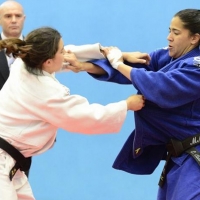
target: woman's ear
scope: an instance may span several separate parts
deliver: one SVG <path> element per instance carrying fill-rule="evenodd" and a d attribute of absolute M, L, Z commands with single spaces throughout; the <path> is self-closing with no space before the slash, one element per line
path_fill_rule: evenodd
<path fill-rule="evenodd" d="M 51 67 L 51 62 L 52 60 L 51 59 L 47 59 L 47 60 L 43 62 L 43 64 L 42 69 L 46 71 L 50 71 L 49 70 Z"/>
<path fill-rule="evenodd" d="M 51 59 L 47 59 L 43 64 L 47 65 L 51 64 Z"/>
<path fill-rule="evenodd" d="M 192 41 L 190 42 L 194 45 L 198 43 L 199 45 L 200 41 L 200 34 L 197 33 L 192 36 Z"/>

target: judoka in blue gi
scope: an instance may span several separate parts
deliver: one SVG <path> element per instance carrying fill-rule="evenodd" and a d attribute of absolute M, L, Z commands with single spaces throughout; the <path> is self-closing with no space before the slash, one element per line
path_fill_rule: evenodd
<path fill-rule="evenodd" d="M 135 113 L 135 129 L 130 135 L 116 159 L 113 165 L 115 169 L 123 170 L 132 174 L 151 174 L 156 168 L 161 160 L 165 160 L 168 152 L 165 145 L 169 143 L 170 139 L 182 140 L 200 133 L 200 51 L 199 47 L 200 35 L 200 10 L 194 9 L 186 9 L 176 13 L 172 19 L 169 29 L 169 34 L 167 38 L 169 43 L 167 48 L 160 49 L 150 53 L 151 60 L 146 62 L 146 64 L 135 64 L 139 54 L 135 53 L 123 53 L 117 48 L 105 48 L 103 49 L 108 59 L 95 60 L 91 63 L 85 63 L 71 62 L 70 70 L 77 71 L 88 71 L 95 79 L 123 84 L 132 84 L 138 91 L 138 93 L 144 95 L 145 99 L 145 107 Z M 159 190 L 157 199 L 162 200 L 183 200 L 200 199 L 200 167 L 195 159 L 189 154 L 184 152 L 177 157 L 171 155 L 166 170 L 167 174 L 166 179 L 163 185 Z M 191 143 L 195 146 L 195 151 L 200 151 L 200 145 L 198 145 L 199 138 L 194 137 Z"/>

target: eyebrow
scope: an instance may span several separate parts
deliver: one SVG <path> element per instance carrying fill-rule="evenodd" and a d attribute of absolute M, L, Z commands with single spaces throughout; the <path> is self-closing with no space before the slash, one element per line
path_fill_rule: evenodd
<path fill-rule="evenodd" d="M 181 31 L 181 30 L 174 28 L 170 28 L 169 26 L 169 30 L 174 31 Z"/>
<path fill-rule="evenodd" d="M 19 16 L 23 16 L 23 14 L 21 13 L 6 13 L 2 16 L 8 16 L 12 15 Z"/>

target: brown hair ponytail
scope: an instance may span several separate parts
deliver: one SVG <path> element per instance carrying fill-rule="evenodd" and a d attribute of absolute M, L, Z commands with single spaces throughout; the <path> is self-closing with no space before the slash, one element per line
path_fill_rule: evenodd
<path fill-rule="evenodd" d="M 14 58 L 15 57 L 18 57 L 23 58 L 27 53 L 30 50 L 31 46 L 32 45 L 26 45 L 26 42 L 20 39 L 15 38 L 11 38 L 9 39 L 5 39 L 0 41 L 0 50 L 5 49 L 6 49 L 6 53 L 7 55 L 12 54 Z"/>

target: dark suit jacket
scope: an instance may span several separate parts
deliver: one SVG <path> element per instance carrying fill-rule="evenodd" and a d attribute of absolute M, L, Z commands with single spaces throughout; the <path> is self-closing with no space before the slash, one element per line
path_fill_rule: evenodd
<path fill-rule="evenodd" d="M 4 50 L 0 51 L 0 91 L 6 81 L 9 75 L 9 69 L 6 56 Z M 1 39 L 1 34 L 0 36 L 0 41 Z"/>

